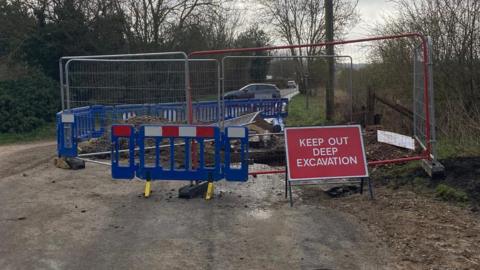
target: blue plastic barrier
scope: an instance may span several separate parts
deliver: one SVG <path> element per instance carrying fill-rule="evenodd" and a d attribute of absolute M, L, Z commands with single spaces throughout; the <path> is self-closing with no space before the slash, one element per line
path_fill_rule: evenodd
<path fill-rule="evenodd" d="M 59 156 L 69 157 L 73 157 L 77 156 L 77 143 L 76 134 L 75 115 L 71 113 L 57 113 L 57 149 Z"/>
<path fill-rule="evenodd" d="M 225 158 L 224 171 L 225 179 L 228 181 L 246 181 L 248 178 L 248 129 L 245 127 L 228 127 L 225 129 L 224 138 Z M 232 155 L 234 154 L 240 155 L 240 161 L 235 163 L 232 162 Z M 240 165 L 234 165 L 238 163 Z M 235 152 L 232 150 L 236 150 Z"/>
<path fill-rule="evenodd" d="M 174 123 L 178 123 L 185 122 L 187 118 L 186 117 L 186 107 L 185 103 L 163 103 L 161 104 L 156 104 L 152 105 L 151 114 L 151 115 L 159 117 L 166 119 L 170 122 Z"/>
<path fill-rule="evenodd" d="M 132 117 L 148 115 L 152 116 L 161 117 L 173 123 L 185 122 L 187 117 L 186 112 L 186 105 L 183 101 L 178 103 L 146 104 L 118 105 L 110 106 L 96 105 L 76 108 L 64 111 L 57 114 L 57 147 L 59 156 L 70 157 L 77 156 L 77 143 L 83 140 L 100 137 L 104 135 L 107 128 L 112 124 L 127 120 Z M 260 116 L 264 118 L 275 118 L 279 119 L 287 116 L 287 112 L 288 99 L 247 99 L 243 100 L 225 100 L 225 106 L 224 117 L 226 120 L 238 117 L 244 114 L 259 111 L 261 112 Z M 220 115 L 218 111 L 218 101 L 204 101 L 191 104 L 195 120 L 201 123 L 217 122 Z M 62 115 L 73 115 L 73 122 L 65 124 L 62 121 Z"/>
<path fill-rule="evenodd" d="M 96 138 L 100 137 L 105 133 L 106 129 L 106 118 L 107 120 L 105 106 L 99 105 L 93 105 L 95 106 L 91 106 L 91 116 L 90 114 L 91 120 L 91 137 Z"/>
<path fill-rule="evenodd" d="M 219 118 L 218 103 L 209 101 L 210 102 L 201 102 L 193 103 L 192 109 L 194 114 L 194 118 L 196 122 L 205 123 L 217 122 Z"/>
<path fill-rule="evenodd" d="M 183 180 L 206 181 L 217 181 L 224 178 L 228 181 L 246 181 L 248 177 L 248 129 L 244 127 L 228 127 L 223 134 L 218 127 L 208 126 L 173 126 L 147 125 L 141 126 L 137 133 L 132 125 L 113 125 L 112 130 L 112 179 L 131 179 L 135 177 L 145 180 Z M 135 146 L 138 146 L 138 164 L 135 163 Z M 234 154 L 240 156 L 240 160 L 233 161 L 230 156 Z M 120 158 L 124 151 L 128 151 L 128 158 Z M 127 149 L 121 149 L 125 143 L 129 143 Z M 207 162 L 207 155 L 211 156 L 210 163 Z M 177 164 L 178 160 L 183 160 L 182 164 Z M 222 154 L 225 154 L 222 162 Z M 149 150 L 150 156 L 146 155 Z"/>
<path fill-rule="evenodd" d="M 225 119 L 229 119 L 237 117 L 247 113 L 261 111 L 260 115 L 264 118 L 286 117 L 288 114 L 287 108 L 288 104 L 288 99 L 244 99 L 240 100 L 225 100 Z"/>
<path fill-rule="evenodd" d="M 133 125 L 113 125 L 111 128 L 111 139 L 112 143 L 111 162 L 112 160 L 111 167 L 112 178 L 117 179 L 133 179 L 135 176 L 136 167 L 135 160 L 135 136 L 136 138 L 135 130 Z M 128 159 L 126 160 L 126 164 L 122 163 L 121 152 L 123 143 L 127 143 L 128 147 L 126 148 L 128 155 Z"/>
<path fill-rule="evenodd" d="M 218 127 L 208 126 L 169 126 L 148 125 L 140 127 L 137 139 L 137 143 L 139 148 L 139 165 L 136 174 L 139 179 L 162 180 L 208 180 L 217 181 L 223 178 L 221 167 L 220 150 L 221 152 L 221 135 Z M 209 153 L 213 158 L 213 164 L 206 164 L 206 157 L 207 153 L 205 150 L 207 144 L 213 144 L 213 153 Z M 155 153 L 151 156 L 154 159 L 147 163 L 146 156 L 147 147 L 151 148 L 147 150 Z M 175 158 L 180 156 L 183 157 L 183 164 L 177 167 Z M 162 148 L 169 151 L 168 156 L 163 156 L 161 153 Z M 147 140 L 154 143 L 154 145 L 146 145 Z M 198 163 L 193 161 L 194 158 L 198 158 Z M 194 152 L 196 157 L 192 156 L 192 152 Z M 167 144 L 162 144 L 163 140 Z M 193 147 L 197 151 L 192 151 Z M 162 166 L 162 157 L 164 161 Z"/>

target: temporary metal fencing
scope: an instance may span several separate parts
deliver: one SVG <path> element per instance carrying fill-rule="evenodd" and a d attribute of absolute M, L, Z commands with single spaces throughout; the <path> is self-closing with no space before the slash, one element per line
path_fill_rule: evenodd
<path fill-rule="evenodd" d="M 264 55 L 260 56 L 225 56 L 222 61 L 211 59 L 109 59 L 115 56 L 91 57 L 61 59 L 62 104 L 65 108 L 58 116 L 59 126 L 58 131 L 59 153 L 66 156 L 77 156 L 77 143 L 84 139 L 95 138 L 108 134 L 112 125 L 112 176 L 122 178 L 162 178 L 190 180 L 210 178 L 215 180 L 221 177 L 244 180 L 247 173 L 254 175 L 269 173 L 283 173 L 284 170 L 265 171 L 259 170 L 248 171 L 247 161 L 255 154 L 247 149 L 250 143 L 248 137 L 258 137 L 263 144 L 274 143 L 278 145 L 284 144 L 282 134 L 250 134 L 245 130 L 245 136 L 230 139 L 228 130 L 219 129 L 219 137 L 211 138 L 175 135 L 163 136 L 145 136 L 145 128 L 161 128 L 144 122 L 136 126 L 129 126 L 127 120 L 141 115 L 153 115 L 168 120 L 163 125 L 168 127 L 172 123 L 194 123 L 217 122 L 216 128 L 226 119 L 236 117 L 246 113 L 260 111 L 264 118 L 283 119 L 287 114 L 286 107 L 287 99 L 263 99 L 222 101 L 224 91 L 235 90 L 249 83 L 273 83 L 282 87 L 290 80 L 294 80 L 309 93 L 311 88 L 322 84 L 322 80 L 316 81 L 309 69 L 286 71 L 281 69 L 292 69 L 290 64 L 283 62 L 295 56 Z M 421 38 L 421 61 L 415 61 L 414 94 L 416 115 L 414 128 L 417 140 L 423 142 L 424 151 L 419 155 L 383 160 L 370 160 L 369 165 L 376 165 L 432 158 L 433 123 L 430 118 L 433 113 L 433 93 L 431 71 L 428 66 L 429 60 L 427 39 L 417 33 L 315 44 L 194 52 L 191 56 L 254 52 L 266 52 L 278 50 L 320 47 L 330 44 L 336 45 L 407 38 Z M 108 99 L 108 94 L 97 94 L 94 89 L 102 92 L 106 84 L 114 89 L 119 89 L 119 96 L 113 95 L 110 103 L 100 104 L 96 100 Z M 158 173 L 166 169 L 161 158 L 162 154 L 168 153 L 171 174 Z M 350 75 L 347 85 L 350 90 L 350 120 L 352 99 L 352 61 L 350 61 Z M 185 164 L 172 164 L 176 153 L 183 153 Z M 205 168 L 212 157 L 215 164 L 213 168 L 221 170 L 219 175 Z M 164 98 L 160 89 L 182 94 L 169 94 Z M 140 96 L 129 96 L 129 90 L 140 92 Z M 252 60 L 256 59 L 261 71 L 251 64 Z M 234 61 L 240 62 L 245 61 L 250 63 L 231 66 Z M 208 147 L 207 140 L 213 141 L 214 149 Z M 154 92 L 153 99 L 147 94 L 149 89 Z M 182 152 L 176 150 L 177 146 L 184 147 Z M 241 157 L 230 158 L 233 152 Z M 129 77 L 131 72 L 142 75 Z M 172 99 L 164 104 L 162 98 Z M 213 157 L 205 154 L 210 151 L 214 153 Z M 139 161 L 134 157 L 140 152 Z M 201 160 L 192 160 L 195 155 Z M 126 77 L 117 82 L 121 75 Z M 186 174 L 175 172 L 185 170 Z M 171 83 L 172 87 L 162 86 Z M 325 57 L 320 55 L 309 58 Z M 122 68 L 115 68 L 119 63 Z M 105 76 L 98 76 L 102 71 Z M 199 148 L 191 147 L 198 144 Z M 279 159 L 285 158 L 280 154 Z M 220 164 L 216 161 L 219 156 Z M 157 68 L 158 72 L 151 72 Z M 269 137 L 275 140 L 264 139 Z"/>
<path fill-rule="evenodd" d="M 419 39 L 421 43 L 422 59 L 423 59 L 421 68 L 423 71 L 422 85 L 423 101 L 419 101 L 422 107 L 424 118 L 423 120 L 425 124 L 422 129 L 423 131 L 425 144 L 424 150 L 419 154 L 411 156 L 394 158 L 382 160 L 370 160 L 368 165 L 379 165 L 392 163 L 405 162 L 416 160 L 426 159 L 430 160 L 432 151 L 432 127 L 431 116 L 434 112 L 430 110 L 432 101 L 430 90 L 432 84 L 431 71 L 428 66 L 429 60 L 429 45 L 426 37 L 418 33 L 407 33 L 404 34 L 356 39 L 313 44 L 280 46 L 249 48 L 228 49 L 220 50 L 200 51 L 191 53 L 190 57 L 218 57 L 218 55 L 243 54 L 253 53 L 259 55 L 267 55 L 280 50 L 288 50 L 292 51 L 315 47 L 324 47 L 327 45 L 342 45 L 377 41 L 377 42 L 407 38 L 415 40 Z M 276 170 L 274 171 L 251 171 L 250 174 L 257 175 L 267 173 L 283 173 L 285 170 Z M 226 86 L 223 88 L 226 90 L 230 89 L 227 81 L 228 71 L 224 72 Z M 267 81 L 262 76 L 258 76 L 256 81 Z M 231 86 L 232 89 L 239 86 Z M 244 76 L 245 72 L 239 74 Z M 242 82 L 242 79 L 237 80 Z"/>
<path fill-rule="evenodd" d="M 187 60 L 188 56 L 183 52 L 161 52 L 159 53 L 124 54 L 108 55 L 72 56 L 67 56 L 60 58 L 59 63 L 60 86 L 62 103 L 62 110 L 94 104 L 105 104 L 101 101 L 109 102 L 109 100 L 87 100 L 88 96 L 83 96 L 81 91 L 92 91 L 94 87 L 101 91 L 116 91 L 115 86 L 119 86 L 123 91 L 137 87 L 144 88 L 144 84 L 150 83 L 142 81 L 142 76 L 146 76 L 151 79 L 154 76 L 161 76 L 161 70 L 156 71 L 159 74 L 155 74 L 155 70 L 152 71 L 146 70 L 141 66 L 143 62 L 153 60 L 183 60 L 183 71 L 180 75 L 184 77 L 183 86 L 183 96 L 187 95 L 189 78 L 188 79 L 189 69 Z M 71 85 L 69 81 L 67 64 L 73 60 L 79 60 L 81 59 L 89 59 L 93 64 L 86 67 L 79 66 L 79 76 L 88 76 L 90 80 L 97 78 L 102 73 L 108 75 L 106 78 L 100 78 L 99 83 L 109 80 L 114 85 L 113 89 L 108 89 L 109 85 L 98 86 L 95 81 L 90 81 L 89 87 L 81 87 L 85 85 Z M 135 70 L 133 65 L 124 65 L 120 64 L 114 65 L 112 63 L 100 66 L 95 64 L 95 60 L 108 60 L 110 59 L 114 61 L 125 60 L 139 60 L 136 65 L 139 70 Z M 72 99 L 71 95 L 77 95 L 70 92 L 74 90 L 70 87 L 79 87 L 78 100 L 74 98 Z M 73 106 L 70 103 L 78 103 Z M 120 77 L 120 81 L 115 81 Z M 127 76 L 130 80 L 126 80 Z M 82 84 L 82 81 L 77 82 Z M 97 77 L 91 77 L 96 75 Z"/>
<path fill-rule="evenodd" d="M 436 140 L 434 100 L 433 75 L 433 66 L 431 52 L 431 40 L 428 36 L 428 57 L 424 57 L 424 52 L 420 46 L 418 46 L 414 49 L 413 62 L 413 123 L 414 137 L 423 149 L 427 149 L 427 145 L 431 144 L 431 156 L 433 160 L 437 159 L 436 147 L 435 146 Z M 425 95 L 424 86 L 425 70 L 423 67 L 428 64 L 428 95 Z M 427 128 L 428 123 L 426 120 L 426 112 L 425 105 L 428 104 L 428 111 L 430 115 L 430 124 Z M 430 138 L 427 137 L 427 130 L 430 130 Z M 429 99 L 427 103 L 425 101 L 426 97 Z M 425 59 L 429 61 L 425 63 Z"/>
<path fill-rule="evenodd" d="M 186 54 L 182 52 L 163 53 L 64 57 L 59 61 L 63 110 L 57 116 L 58 151 L 60 156 L 78 156 L 77 147 L 79 142 L 95 138 L 109 139 L 110 125 L 115 124 L 123 124 L 131 122 L 138 125 L 144 122 L 149 123 L 199 123 L 203 122 L 208 123 L 217 122 L 220 114 L 219 106 L 220 94 L 218 73 L 219 67 L 217 61 L 210 59 L 203 59 L 188 60 Z M 63 122 L 63 115 L 69 115 L 73 119 L 71 123 Z M 82 151 L 81 155 L 90 155 L 95 153 Z M 193 66 L 196 70 L 190 70 L 189 65 Z M 197 101 L 192 104 L 191 99 Z M 195 112 L 195 120 L 192 113 Z M 65 142 L 69 143 L 66 147 Z"/>
<path fill-rule="evenodd" d="M 237 90 L 250 84 L 257 83 L 273 84 L 279 88 L 283 96 L 287 96 L 301 92 L 306 96 L 305 101 L 305 110 L 310 110 L 309 105 L 310 99 L 320 99 L 324 92 L 326 73 L 323 69 L 326 64 L 326 59 L 333 58 L 337 60 L 336 67 L 337 72 L 346 72 L 345 80 L 341 81 L 337 93 L 341 91 L 347 96 L 348 108 L 346 111 L 345 120 L 352 121 L 353 88 L 352 80 L 353 72 L 353 60 L 351 56 L 345 55 L 325 55 L 303 56 L 288 55 L 284 52 L 276 52 L 275 55 L 260 56 L 256 55 L 227 55 L 222 58 L 222 72 L 223 76 L 222 85 L 223 94 L 227 91 Z M 340 62 L 345 58 L 349 63 Z M 289 85 L 289 82 L 294 82 L 296 86 Z"/>

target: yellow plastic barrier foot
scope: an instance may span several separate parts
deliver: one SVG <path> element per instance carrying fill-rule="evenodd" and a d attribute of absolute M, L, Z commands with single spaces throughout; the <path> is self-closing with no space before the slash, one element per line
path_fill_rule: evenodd
<path fill-rule="evenodd" d="M 207 190 L 205 199 L 208 200 L 212 199 L 213 197 L 214 191 L 214 187 L 213 182 L 208 182 Z"/>
<path fill-rule="evenodd" d="M 147 180 L 145 184 L 145 188 L 144 195 L 145 198 L 149 198 L 149 197 L 151 193 L 151 181 L 149 180 Z"/>

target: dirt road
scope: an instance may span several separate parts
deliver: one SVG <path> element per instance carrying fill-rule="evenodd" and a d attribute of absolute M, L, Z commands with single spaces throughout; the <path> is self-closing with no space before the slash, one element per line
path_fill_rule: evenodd
<path fill-rule="evenodd" d="M 152 197 L 146 200 L 140 196 L 143 186 L 141 181 L 124 182 L 111 180 L 108 166 L 88 164 L 85 170 L 73 171 L 54 168 L 51 161 L 56 147 L 52 142 L 26 145 L 0 147 L 0 265 L 0 269 L 389 269 L 390 254 L 387 248 L 352 215 L 342 213 L 317 203 L 301 202 L 290 208 L 283 196 L 283 182 L 279 176 L 263 176 L 243 184 L 222 182 L 217 185 L 216 198 L 210 202 L 202 199 L 183 200 L 177 198 L 177 190 L 185 183 L 173 182 L 154 183 Z"/>

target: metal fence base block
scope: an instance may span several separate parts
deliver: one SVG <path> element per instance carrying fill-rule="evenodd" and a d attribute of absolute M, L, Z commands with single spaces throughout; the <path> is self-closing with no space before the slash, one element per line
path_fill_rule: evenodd
<path fill-rule="evenodd" d="M 66 161 L 69 165 L 72 170 L 86 169 L 85 168 L 85 161 L 75 158 L 66 158 Z"/>
<path fill-rule="evenodd" d="M 437 179 L 442 178 L 445 176 L 445 168 L 441 163 L 437 161 L 427 160 L 422 160 L 421 164 L 426 173 L 433 179 Z"/>
<path fill-rule="evenodd" d="M 197 197 L 203 197 L 203 195 L 207 192 L 208 182 L 201 182 L 201 183 L 193 185 L 188 185 L 183 187 L 179 189 L 178 196 L 180 198 L 187 199 L 191 199 Z"/>

